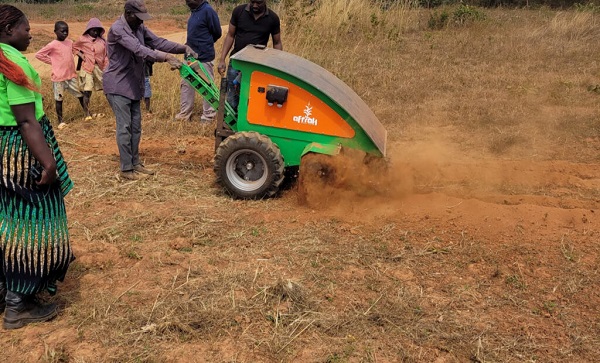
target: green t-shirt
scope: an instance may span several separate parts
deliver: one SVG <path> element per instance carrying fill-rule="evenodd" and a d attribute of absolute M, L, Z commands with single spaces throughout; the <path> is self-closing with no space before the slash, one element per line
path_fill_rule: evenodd
<path fill-rule="evenodd" d="M 17 105 L 31 103 L 35 103 L 35 115 L 37 120 L 40 120 L 44 113 L 42 101 L 42 96 L 40 92 L 36 92 L 16 84 L 6 78 L 5 75 L 0 73 L 0 126 L 16 126 L 17 123 L 11 109 L 11 105 Z M 31 65 L 25 56 L 15 48 L 5 43 L 0 43 L 0 48 L 8 59 L 12 61 L 22 68 L 24 72 L 37 87 L 41 87 L 41 80 L 38 73 Z"/>

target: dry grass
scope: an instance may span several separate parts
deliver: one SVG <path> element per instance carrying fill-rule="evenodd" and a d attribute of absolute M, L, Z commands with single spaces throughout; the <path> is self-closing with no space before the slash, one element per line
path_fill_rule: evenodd
<path fill-rule="evenodd" d="M 551 158 L 590 164 L 590 171 L 554 190 L 550 184 L 496 185 L 487 198 L 507 207 L 496 215 L 491 204 L 474 204 L 473 225 L 459 218 L 469 213 L 459 207 L 473 201 L 443 198 L 440 214 L 433 207 L 410 214 L 414 207 L 395 197 L 370 204 L 351 203 L 352 195 L 343 194 L 324 211 L 298 206 L 294 190 L 266 201 L 233 201 L 213 184 L 211 128 L 171 121 L 178 108 L 179 76 L 159 63 L 152 78 L 154 115 L 144 118 L 143 160 L 159 171 L 156 177 L 137 182 L 117 181 L 118 163 L 112 114 L 103 95 L 94 93 L 92 109 L 110 116 L 85 124 L 75 99 L 65 100 L 65 113 L 71 126 L 58 135 L 77 187 L 67 199 L 73 243 L 77 257 L 57 298 L 63 309 L 58 321 L 0 335 L 4 356 L 28 361 L 67 362 L 548 362 L 597 361 L 600 356 L 597 319 L 599 250 L 594 219 L 598 196 L 595 181 L 599 147 L 598 94 L 587 89 L 599 83 L 596 40 L 600 28 L 593 13 L 484 9 L 487 19 L 465 26 L 453 25 L 433 31 L 426 26 L 431 13 L 400 2 L 385 10 L 362 1 L 338 0 L 276 7 L 284 22 L 284 48 L 318 63 L 348 83 L 369 104 L 388 130 L 392 159 L 400 159 L 414 144 L 425 145 L 420 166 L 432 160 L 448 164 L 456 158 L 524 159 L 539 162 Z M 449 196 L 477 183 L 477 179 L 457 178 L 453 186 L 448 182 L 461 165 L 453 164 L 417 178 L 426 184 L 394 186 L 394 190 L 446 191 Z M 157 21 L 186 22 L 182 4 L 146 0 Z M 100 5 L 71 2 L 64 18 L 86 21 Z M 26 5 L 35 20 L 55 21 L 54 6 Z M 549 205 L 578 202 L 587 214 L 571 220 L 566 213 L 577 207 L 539 209 Z M 538 194 L 544 200 L 521 209 L 510 204 L 519 197 Z M 232 6 L 218 7 L 224 24 Z M 109 18 L 120 13 L 107 6 L 100 15 Z M 44 98 L 51 101 L 50 82 L 45 79 Z M 523 213 L 508 223 L 503 215 Z M 543 226 L 558 218 L 553 232 Z M 47 114 L 54 115 L 53 104 L 46 102 Z M 475 167 L 462 176 L 485 172 Z M 396 170 L 407 177 L 409 167 Z M 566 189 L 576 196 L 563 198 Z"/>

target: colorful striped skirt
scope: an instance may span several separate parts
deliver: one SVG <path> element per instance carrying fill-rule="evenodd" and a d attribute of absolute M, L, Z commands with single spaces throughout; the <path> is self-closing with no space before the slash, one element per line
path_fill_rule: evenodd
<path fill-rule="evenodd" d="M 58 177 L 56 182 L 49 186 L 37 186 L 28 171 L 37 162 L 30 152 L 17 127 L 0 127 L 0 259 L 0 279 L 5 279 L 8 290 L 28 295 L 38 293 L 46 289 L 53 295 L 56 291 L 56 281 L 62 281 L 74 257 L 70 246 L 64 197 L 72 188 L 73 184 L 67 172 L 67 167 L 60 150 L 49 120 L 44 116 L 40 122 L 45 139 L 54 155 L 57 165 Z"/>

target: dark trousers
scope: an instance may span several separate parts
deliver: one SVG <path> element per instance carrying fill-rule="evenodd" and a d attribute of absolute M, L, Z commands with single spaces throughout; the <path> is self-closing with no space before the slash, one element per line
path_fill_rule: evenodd
<path fill-rule="evenodd" d="M 141 138 L 141 117 L 140 100 L 134 100 L 115 94 L 106 94 L 107 98 L 116 118 L 116 140 L 119 152 L 120 160 L 120 165 L 121 171 L 132 171 L 135 165 L 140 165 L 139 150 L 139 146 Z"/>
<path fill-rule="evenodd" d="M 231 62 L 229 62 L 226 75 L 227 81 L 227 101 L 232 108 L 237 111 L 240 97 L 240 87 L 239 80 L 240 71 L 233 68 Z"/>

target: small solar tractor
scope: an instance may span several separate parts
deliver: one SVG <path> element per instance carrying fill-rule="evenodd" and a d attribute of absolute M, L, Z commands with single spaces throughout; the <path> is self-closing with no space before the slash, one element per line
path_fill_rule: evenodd
<path fill-rule="evenodd" d="M 384 157 L 386 153 L 386 130 L 363 100 L 347 85 L 325 69 L 307 60 L 287 52 L 264 47 L 250 45 L 231 57 L 233 68 L 240 71 L 239 92 L 240 100 L 237 112 L 226 102 L 227 86 L 225 77 L 218 88 L 202 65 L 193 58 L 187 58 L 180 70 L 180 75 L 217 110 L 216 120 L 214 169 L 218 182 L 234 197 L 245 199 L 258 199 L 272 196 L 277 193 L 286 174 L 285 169 L 298 168 L 301 177 L 303 172 L 303 164 L 312 155 L 336 155 L 344 148 L 357 149 L 373 157 Z"/>

